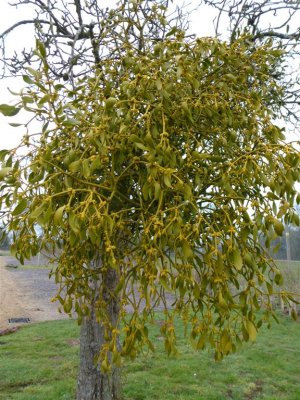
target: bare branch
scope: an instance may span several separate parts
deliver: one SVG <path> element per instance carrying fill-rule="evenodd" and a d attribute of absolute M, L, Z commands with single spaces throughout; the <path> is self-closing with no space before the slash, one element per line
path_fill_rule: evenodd
<path fill-rule="evenodd" d="M 23 20 L 16 23 L 10 27 L 0 34 L 0 39 L 2 39 L 18 27 L 24 25 L 31 24 L 35 24 L 37 23 L 42 24 L 46 24 L 50 25 L 50 22 L 45 20 L 33 19 L 31 20 Z"/>
<path fill-rule="evenodd" d="M 79 0 L 74 0 L 75 5 L 76 9 L 77 17 L 78 15 L 78 20 L 80 25 L 83 25 L 82 12 L 81 1 Z"/>
<path fill-rule="evenodd" d="M 263 32 L 263 31 L 257 33 L 253 36 L 253 40 L 269 37 L 274 38 L 286 40 L 288 41 L 293 40 L 298 41 L 300 38 L 300 33 L 299 29 L 297 33 L 287 34 L 282 33 L 272 30 Z"/>
<path fill-rule="evenodd" d="M 34 57 L 33 49 L 27 47 L 23 54 L 19 53 L 13 56 L 9 56 L 5 54 L 6 37 L 20 26 L 31 23 L 34 27 L 36 38 L 46 45 L 49 70 L 55 79 L 60 78 L 71 80 L 91 70 L 95 65 L 99 65 L 102 59 L 109 57 L 120 57 L 127 44 L 136 48 L 143 52 L 146 39 L 162 39 L 172 26 L 186 26 L 189 14 L 184 14 L 183 9 L 177 9 L 171 18 L 167 15 L 170 0 L 142 0 L 136 3 L 125 1 L 121 1 L 117 7 L 103 8 L 99 0 L 46 0 L 16 0 L 13 6 L 32 6 L 37 18 L 17 22 L 0 35 L 1 42 L 0 49 L 3 55 L 2 69 L 8 71 L 2 76 L 9 74 L 13 75 L 23 73 L 29 63 Z M 27 56 L 25 61 L 24 57 L 25 52 Z"/>

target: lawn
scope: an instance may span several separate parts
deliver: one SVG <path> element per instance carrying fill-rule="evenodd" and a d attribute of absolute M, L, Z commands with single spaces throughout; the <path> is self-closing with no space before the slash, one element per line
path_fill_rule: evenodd
<path fill-rule="evenodd" d="M 300 302 L 300 261 L 290 261 L 283 260 L 279 261 L 275 261 L 278 267 L 282 272 L 283 277 L 284 279 L 283 284 L 281 288 L 283 290 L 295 294 L 293 295 L 297 294 L 299 295 L 295 296 L 296 300 Z M 300 307 L 298 304 L 297 308 L 300 313 Z"/>
<path fill-rule="evenodd" d="M 4 250 L 0 249 L 0 256 L 10 256 L 11 254 L 9 250 Z"/>
<path fill-rule="evenodd" d="M 297 274 L 299 273 L 300 275 L 300 261 L 295 261 L 279 260 L 275 260 L 276 263 L 280 269 L 284 271 L 289 270 Z"/>
<path fill-rule="evenodd" d="M 129 360 L 123 370 L 124 392 L 124 400 L 252 400 L 256 399 L 273 400 L 300 400 L 300 324 L 284 316 L 279 316 L 280 324 L 274 323 L 271 330 L 263 328 L 254 344 L 246 344 L 235 354 L 218 363 L 213 362 L 213 354 L 209 351 L 195 352 L 185 340 L 180 326 L 179 343 L 180 357 L 170 358 L 163 353 L 163 343 L 157 330 L 151 333 L 156 336 L 157 348 L 155 353 L 141 356 L 133 362 Z M 56 321 L 27 326 L 13 334 L 0 337 L 0 400 L 74 400 L 78 358 L 78 341 L 79 329 L 74 321 Z"/>
<path fill-rule="evenodd" d="M 284 280 L 289 284 L 293 283 L 295 285 L 294 286 L 298 287 L 300 292 L 300 261 L 291 261 L 289 262 L 285 260 L 279 260 L 275 262 L 282 272 L 283 272 Z"/>

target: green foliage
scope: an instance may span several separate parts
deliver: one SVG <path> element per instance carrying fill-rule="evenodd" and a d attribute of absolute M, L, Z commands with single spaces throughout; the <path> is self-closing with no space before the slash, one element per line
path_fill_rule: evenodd
<path fill-rule="evenodd" d="M 102 366 L 107 367 L 107 352 L 112 352 L 114 361 L 120 362 L 117 341 L 121 319 L 125 333 L 121 355 L 134 357 L 143 346 L 154 349 L 146 326 L 154 317 L 155 306 L 164 310 L 165 320 L 161 327 L 166 353 L 176 354 L 176 333 L 173 319 L 177 313 L 190 329 L 190 338 L 196 350 L 212 345 L 217 360 L 234 351 L 242 341 L 254 341 L 259 327 L 273 314 L 270 298 L 281 275 L 260 244 L 260 234 L 266 238 L 266 246 L 283 232 L 283 225 L 294 218 L 293 206 L 296 193 L 294 184 L 300 177 L 299 155 L 293 146 L 284 142 L 283 130 L 273 124 L 284 90 L 276 82 L 274 71 L 280 68 L 281 52 L 273 49 L 270 42 L 254 49 L 244 37 L 230 45 L 208 37 L 188 42 L 180 32 L 142 53 L 129 46 L 125 57 L 105 60 L 92 77 L 85 77 L 72 89 L 48 79 L 48 64 L 41 46 L 36 51 L 45 66 L 39 71 L 29 70 L 25 81 L 30 85 L 21 98 L 22 106 L 44 122 L 38 143 L 34 136 L 26 135 L 23 140 L 26 162 L 16 158 L 15 151 L 2 153 L 2 200 L 11 210 L 9 225 L 14 234 L 13 251 L 21 261 L 34 255 L 42 248 L 55 251 L 60 246 L 55 276 L 61 287 L 58 298 L 67 313 L 76 309 L 80 323 L 94 294 L 89 281 L 95 278 L 101 285 L 96 315 L 107 330 L 107 343 L 101 352 Z M 108 315 L 110 300 L 117 295 L 122 300 L 118 323 L 113 324 Z M 111 269 L 117 272 L 118 282 L 116 290 L 108 294 L 106 284 Z M 35 229 L 36 223 L 43 228 L 43 240 L 39 241 Z M 127 306 L 133 307 L 134 313 L 125 319 Z M 257 318 L 256 311 L 264 307 L 264 315 Z"/>

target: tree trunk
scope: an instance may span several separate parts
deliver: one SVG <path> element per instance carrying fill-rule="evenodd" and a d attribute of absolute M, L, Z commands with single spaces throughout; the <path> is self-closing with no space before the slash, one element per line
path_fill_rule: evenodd
<path fill-rule="evenodd" d="M 99 363 L 95 361 L 104 342 L 104 330 L 101 324 L 97 322 L 95 312 L 95 300 L 90 308 L 90 315 L 83 318 L 80 336 L 80 354 L 79 369 L 77 387 L 77 400 L 121 400 L 121 373 L 120 368 L 113 367 L 111 372 L 106 374 L 101 371 Z M 103 280 L 105 290 L 102 293 L 103 299 L 108 302 L 108 313 L 113 326 L 116 326 L 119 312 L 119 300 L 110 294 L 113 293 L 118 281 L 116 271 L 109 270 Z"/>

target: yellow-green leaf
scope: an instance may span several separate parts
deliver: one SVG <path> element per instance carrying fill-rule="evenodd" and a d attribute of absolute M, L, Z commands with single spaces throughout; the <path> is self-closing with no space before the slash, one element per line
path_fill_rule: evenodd
<path fill-rule="evenodd" d="M 15 208 L 12 212 L 12 215 L 15 216 L 20 214 L 26 209 L 27 205 L 27 201 L 26 199 L 22 199 L 20 202 Z"/>
<path fill-rule="evenodd" d="M 239 251 L 240 250 L 234 249 L 232 253 L 232 257 L 233 263 L 235 267 L 237 270 L 241 270 L 241 269 L 243 265 L 243 260 L 241 255 Z"/>
<path fill-rule="evenodd" d="M 282 235 L 284 231 L 284 226 L 280 221 L 276 220 L 274 222 L 274 229 L 276 233 L 278 236 L 282 236 Z"/>
<path fill-rule="evenodd" d="M 62 207 L 59 207 L 56 211 L 54 215 L 54 223 L 57 225 L 59 225 L 62 220 L 63 215 L 65 208 L 65 206 L 60 206 Z"/>
<path fill-rule="evenodd" d="M 5 116 L 14 116 L 19 113 L 20 109 L 19 107 L 12 106 L 5 104 L 1 104 L 0 107 L 0 113 L 1 113 Z"/>
<path fill-rule="evenodd" d="M 77 160 L 73 162 L 69 165 L 69 170 L 74 173 L 75 172 L 79 171 L 81 164 L 81 160 Z"/>
<path fill-rule="evenodd" d="M 9 167 L 5 167 L 1 169 L 0 170 L 0 180 L 5 178 L 12 170 L 13 169 Z"/>
<path fill-rule="evenodd" d="M 255 326 L 252 321 L 248 320 L 246 320 L 246 329 L 248 333 L 249 337 L 249 338 L 251 341 L 255 341 L 256 339 L 257 334 L 257 330 Z"/>

